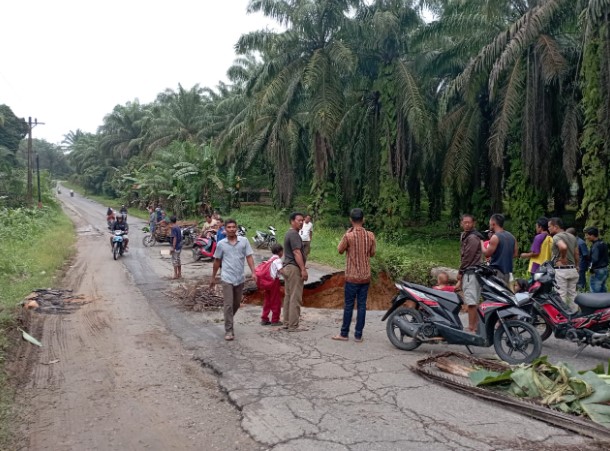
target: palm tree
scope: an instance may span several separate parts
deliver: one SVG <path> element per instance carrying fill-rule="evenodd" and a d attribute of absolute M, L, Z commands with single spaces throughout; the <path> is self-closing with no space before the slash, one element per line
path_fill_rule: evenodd
<path fill-rule="evenodd" d="M 248 8 L 249 12 L 262 12 L 286 27 L 286 31 L 276 32 L 267 30 L 250 33 L 242 36 L 236 46 L 238 53 L 246 55 L 257 51 L 263 56 L 263 63 L 257 75 L 253 78 L 249 88 L 252 98 L 252 103 L 245 113 L 243 122 L 234 123 L 229 134 L 240 148 L 250 147 L 257 153 L 263 150 L 275 169 L 274 183 L 279 206 L 288 206 L 292 201 L 297 160 L 305 143 L 309 144 L 309 152 L 314 170 L 314 183 L 322 183 L 331 172 L 330 164 L 334 151 L 332 144 L 335 132 L 343 115 L 344 101 L 344 79 L 354 71 L 356 60 L 354 54 L 339 37 L 351 7 L 359 6 L 356 0 L 252 0 Z M 243 140 L 245 134 L 249 135 L 249 139 Z"/>
<path fill-rule="evenodd" d="M 103 124 L 98 131 L 102 136 L 100 142 L 100 149 L 105 153 L 111 155 L 122 161 L 128 160 L 131 156 L 140 154 L 143 150 L 148 131 L 148 127 L 151 117 L 149 112 L 136 100 L 125 105 L 119 105 L 115 106 L 112 112 L 104 117 Z"/>

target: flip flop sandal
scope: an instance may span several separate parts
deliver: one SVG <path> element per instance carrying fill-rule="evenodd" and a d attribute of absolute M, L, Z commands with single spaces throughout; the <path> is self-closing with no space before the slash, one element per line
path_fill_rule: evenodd
<path fill-rule="evenodd" d="M 331 337 L 332 340 L 341 341 L 348 341 L 349 339 L 350 338 L 339 335 L 338 335 Z"/>

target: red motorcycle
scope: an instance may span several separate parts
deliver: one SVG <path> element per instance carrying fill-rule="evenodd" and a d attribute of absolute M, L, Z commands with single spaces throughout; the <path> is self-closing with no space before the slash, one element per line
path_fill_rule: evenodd
<path fill-rule="evenodd" d="M 555 270 L 550 262 L 545 262 L 534 274 L 534 279 L 528 291 L 532 302 L 534 322 L 542 322 L 546 323 L 546 330 L 540 335 L 543 340 L 547 338 L 552 334 L 559 339 L 565 339 L 581 345 L 580 351 L 589 345 L 610 348 L 610 293 L 579 293 L 573 302 L 579 307 L 579 311 L 571 311 L 554 289 L 555 285 Z"/>
<path fill-rule="evenodd" d="M 215 231 L 207 231 L 204 236 L 200 236 L 196 238 L 195 242 L 193 243 L 192 252 L 193 261 L 198 261 L 203 258 L 213 259 L 217 244 Z"/>

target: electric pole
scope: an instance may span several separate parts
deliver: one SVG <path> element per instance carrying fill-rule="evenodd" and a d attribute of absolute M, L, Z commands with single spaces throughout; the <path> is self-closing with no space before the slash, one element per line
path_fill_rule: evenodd
<path fill-rule="evenodd" d="M 28 116 L 28 132 L 27 155 L 27 187 L 26 200 L 29 206 L 31 206 L 33 199 L 32 166 L 32 130 L 34 126 L 39 125 L 44 125 L 44 123 L 39 123 L 35 117 L 33 125 L 32 123 L 32 118 Z"/>

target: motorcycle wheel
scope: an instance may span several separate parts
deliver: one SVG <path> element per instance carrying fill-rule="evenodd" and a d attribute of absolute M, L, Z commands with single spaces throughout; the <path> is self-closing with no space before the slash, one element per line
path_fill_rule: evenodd
<path fill-rule="evenodd" d="M 113 247 L 113 256 L 114 260 L 117 260 L 119 256 L 119 247 L 120 247 L 118 243 L 115 243 Z"/>
<path fill-rule="evenodd" d="M 154 246 L 156 241 L 153 235 L 148 234 L 143 237 L 142 242 L 145 247 L 150 247 Z"/>
<path fill-rule="evenodd" d="M 494 347 L 497 354 L 501 359 L 510 364 L 530 363 L 541 355 L 542 341 L 536 328 L 530 324 L 520 320 L 507 320 L 503 325 L 499 324 L 495 331 L 493 339 Z M 514 346 L 511 339 L 515 342 Z"/>
<path fill-rule="evenodd" d="M 185 236 L 184 237 L 184 241 L 183 245 L 186 246 L 192 246 L 194 242 L 193 238 L 191 235 L 187 235 Z"/>
<path fill-rule="evenodd" d="M 194 262 L 198 262 L 201 257 L 201 255 L 199 251 L 199 247 L 193 247 L 192 250 L 192 258 Z"/>
<path fill-rule="evenodd" d="M 396 348 L 407 351 L 413 350 L 420 346 L 422 342 L 417 339 L 404 334 L 394 323 L 395 318 L 399 317 L 412 323 L 423 323 L 423 317 L 418 311 L 411 308 L 400 307 L 392 313 L 387 319 L 386 330 L 389 340 Z"/>
<path fill-rule="evenodd" d="M 267 244 L 267 248 L 269 249 L 274 245 L 277 243 L 276 238 L 272 237 L 268 240 Z"/>
<path fill-rule="evenodd" d="M 534 314 L 532 317 L 532 323 L 538 332 L 542 341 L 544 342 L 546 340 L 552 335 L 552 329 L 540 315 Z"/>

